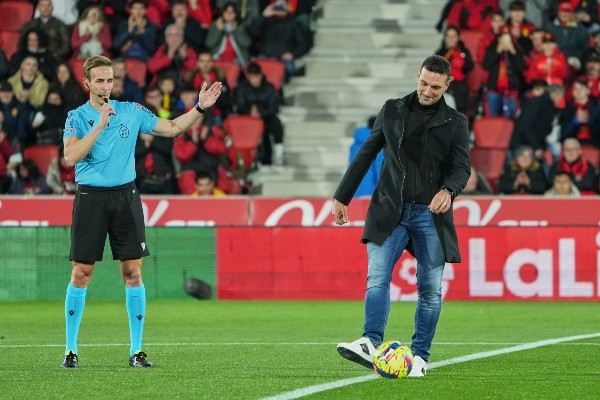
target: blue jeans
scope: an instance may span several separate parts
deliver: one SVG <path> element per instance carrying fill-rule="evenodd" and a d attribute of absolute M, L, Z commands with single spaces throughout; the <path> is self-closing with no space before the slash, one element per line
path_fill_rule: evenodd
<path fill-rule="evenodd" d="M 501 116 L 512 119 L 515 114 L 517 106 L 517 98 L 512 96 L 506 96 L 496 92 L 492 91 L 487 91 L 487 99 L 489 114 L 489 116 Z"/>
<path fill-rule="evenodd" d="M 368 261 L 368 270 L 365 306 L 364 336 L 370 338 L 376 348 L 381 344 L 390 309 L 390 285 L 394 267 L 408 243 L 410 238 L 417 261 L 417 278 L 418 298 L 415 316 L 415 328 L 412 340 L 412 352 L 427 361 L 441 310 L 441 298 L 442 278 L 445 262 L 445 255 L 434 224 L 433 217 L 427 205 L 411 203 L 403 205 L 401 220 L 398 225 L 380 246 L 371 242 L 367 243 Z"/>

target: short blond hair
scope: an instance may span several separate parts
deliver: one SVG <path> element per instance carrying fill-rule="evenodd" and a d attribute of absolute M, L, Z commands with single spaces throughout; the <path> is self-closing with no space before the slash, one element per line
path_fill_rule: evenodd
<path fill-rule="evenodd" d="M 88 58 L 85 62 L 83 67 L 84 71 L 84 76 L 89 82 L 91 79 L 91 69 L 105 66 L 112 67 L 113 65 L 112 61 L 108 58 L 104 56 L 99 55 L 97 56 L 93 56 Z"/>

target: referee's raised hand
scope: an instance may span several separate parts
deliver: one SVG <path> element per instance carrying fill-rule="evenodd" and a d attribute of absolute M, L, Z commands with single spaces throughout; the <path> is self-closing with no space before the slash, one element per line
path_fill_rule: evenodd
<path fill-rule="evenodd" d="M 218 82 L 214 82 L 207 90 L 207 84 L 205 81 L 202 85 L 199 95 L 198 100 L 198 104 L 201 108 L 205 110 L 213 106 L 216 102 L 221 93 L 222 83 L 217 81 Z"/>

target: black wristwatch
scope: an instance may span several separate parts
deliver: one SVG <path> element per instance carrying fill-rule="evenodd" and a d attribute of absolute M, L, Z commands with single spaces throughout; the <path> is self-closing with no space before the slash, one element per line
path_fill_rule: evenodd
<path fill-rule="evenodd" d="M 196 110 L 201 114 L 205 114 L 207 110 L 200 107 L 199 103 L 197 103 L 195 107 Z"/>

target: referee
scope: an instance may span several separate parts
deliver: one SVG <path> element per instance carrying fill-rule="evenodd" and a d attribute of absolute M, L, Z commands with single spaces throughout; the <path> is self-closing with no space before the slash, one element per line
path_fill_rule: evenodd
<path fill-rule="evenodd" d="M 195 108 L 172 120 L 159 119 L 151 111 L 137 103 L 109 100 L 113 85 L 114 73 L 111 59 L 102 56 L 95 56 L 87 59 L 84 65 L 84 83 L 90 92 L 89 101 L 68 113 L 63 139 L 64 143 L 64 157 L 69 165 L 75 166 L 77 190 L 73 204 L 70 259 L 72 263 L 71 280 L 67 288 L 65 306 L 66 330 L 66 350 L 62 368 L 78 368 L 77 338 L 85 303 L 86 291 L 92 277 L 96 261 L 102 260 L 103 248 L 108 233 L 113 259 L 118 260 L 125 285 L 126 305 L 129 321 L 131 344 L 128 364 L 133 367 L 149 367 L 153 365 L 142 350 L 142 336 L 145 317 L 146 299 L 141 270 L 142 258 L 149 255 L 149 248 L 146 242 L 144 220 L 140 196 L 135 184 L 134 149 L 139 132 L 167 137 L 177 137 L 186 131 L 215 103 L 221 92 L 221 82 L 215 82 L 208 90 L 206 83 L 202 86 Z"/>

